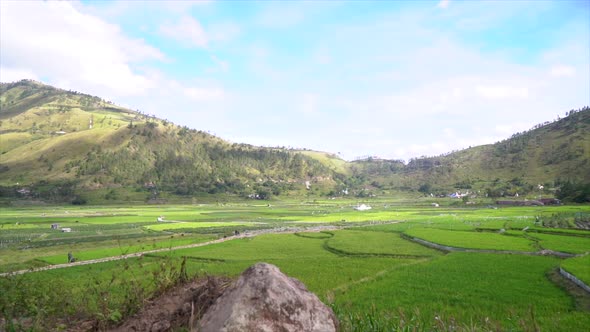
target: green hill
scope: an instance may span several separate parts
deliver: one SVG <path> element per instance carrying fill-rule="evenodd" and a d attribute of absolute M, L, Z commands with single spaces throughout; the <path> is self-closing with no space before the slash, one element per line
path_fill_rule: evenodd
<path fill-rule="evenodd" d="M 305 190 L 305 181 L 313 182 L 315 188 L 333 185 L 333 171 L 316 159 L 297 152 L 276 150 L 241 144 L 231 144 L 207 133 L 175 125 L 169 122 L 116 106 L 99 98 L 75 92 L 62 90 L 27 80 L 0 86 L 0 185 L 13 188 L 43 184 L 58 184 L 71 194 L 90 189 L 134 188 L 156 195 L 161 191 L 182 195 L 229 192 L 234 194 L 268 196 L 286 191 Z"/>
<path fill-rule="evenodd" d="M 348 187 L 349 195 L 368 196 L 396 191 L 418 191 L 440 194 L 461 190 L 496 196 L 532 193 L 543 185 L 545 194 L 554 194 L 549 188 L 590 183 L 590 108 L 569 112 L 566 117 L 554 122 L 543 124 L 498 143 L 475 147 L 440 156 L 411 159 L 408 163 L 395 160 L 370 159 L 346 162 L 334 154 L 308 150 L 290 150 L 229 143 L 215 136 L 121 107 L 100 98 L 72 91 L 66 91 L 29 80 L 0 84 L 0 193 L 4 197 L 38 198 L 44 200 L 71 200 L 77 197 L 121 199 L 121 193 L 134 199 L 157 199 L 170 194 L 187 196 L 228 193 L 235 195 L 265 198 L 276 195 L 312 193 L 318 195 L 340 195 Z"/>
<path fill-rule="evenodd" d="M 514 134 L 511 138 L 494 144 L 479 146 L 439 156 L 412 159 L 406 164 L 400 161 L 368 159 L 352 163 L 355 173 L 363 176 L 366 183 L 369 180 L 380 187 L 420 190 L 426 193 L 435 192 L 441 193 L 459 190 L 485 190 L 487 194 L 495 196 L 513 195 L 532 191 L 540 185 L 544 187 L 558 185 L 563 182 L 590 184 L 590 107 L 585 107 L 579 110 L 568 112 L 567 116 L 554 122 L 541 124 L 526 132 Z"/>

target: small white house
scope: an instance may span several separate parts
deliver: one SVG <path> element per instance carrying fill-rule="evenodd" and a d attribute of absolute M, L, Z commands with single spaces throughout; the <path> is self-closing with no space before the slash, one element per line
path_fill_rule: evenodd
<path fill-rule="evenodd" d="M 434 207 L 438 207 L 441 206 L 437 203 L 432 203 L 430 204 Z"/>
<path fill-rule="evenodd" d="M 70 228 L 61 228 L 61 231 L 67 233 L 71 232 L 73 230 Z"/>
<path fill-rule="evenodd" d="M 163 222 L 164 220 L 165 219 L 161 216 L 160 216 L 158 217 L 157 218 L 157 222 Z"/>
<path fill-rule="evenodd" d="M 364 211 L 372 209 L 372 207 L 364 204 L 362 204 L 354 208 L 355 210 L 360 211 Z"/>

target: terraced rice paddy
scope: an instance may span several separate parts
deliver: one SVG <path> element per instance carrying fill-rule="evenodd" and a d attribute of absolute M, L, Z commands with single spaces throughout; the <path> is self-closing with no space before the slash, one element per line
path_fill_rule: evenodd
<path fill-rule="evenodd" d="M 581 254 L 590 251 L 590 236 L 571 236 L 537 233 L 529 235 L 533 238 L 539 240 L 539 244 L 542 248 L 551 250 L 564 252 L 576 254 Z"/>
<path fill-rule="evenodd" d="M 443 230 L 438 229 L 414 228 L 406 231 L 405 234 L 414 237 L 439 244 L 454 247 L 477 249 L 509 250 L 520 251 L 535 251 L 532 241 L 523 237 L 486 232 L 462 231 Z"/>
<path fill-rule="evenodd" d="M 586 254 L 586 255 L 565 260 L 561 263 L 561 267 L 570 273 L 574 274 L 577 278 L 583 281 L 586 285 L 590 285 L 590 254 Z"/>
<path fill-rule="evenodd" d="M 368 213 L 353 210 L 356 202 L 273 202 L 272 206 L 248 204 L 126 207 L 46 208 L 4 209 L 0 223 L 0 272 L 64 263 L 69 251 L 79 260 L 88 260 L 160 248 L 171 248 L 231 236 L 237 231 L 260 235 L 200 247 L 155 253 L 132 259 L 32 273 L 0 279 L 0 312 L 9 317 L 45 317 L 44 322 L 51 322 L 51 317 L 90 317 L 106 325 L 114 324 L 132 311 L 142 299 L 163 288 L 180 275 L 182 260 L 187 274 L 237 276 L 250 265 L 262 261 L 277 265 L 282 271 L 300 280 L 336 310 L 346 330 L 371 331 L 414 329 L 419 331 L 448 330 L 449 325 L 459 330 L 506 330 L 581 331 L 590 325 L 590 309 L 577 304 L 578 299 L 547 277 L 560 266 L 586 282 L 590 281 L 590 231 L 546 229 L 535 223 L 536 216 L 575 211 L 589 212 L 590 207 L 519 207 L 495 209 L 479 208 L 434 208 L 425 205 L 409 206 L 395 202 L 378 201 Z M 452 247 L 496 251 L 535 252 L 544 248 L 583 256 L 565 259 L 548 256 L 471 252 L 443 253 L 407 239 L 413 237 Z M 49 228 L 53 222 L 73 229 L 70 234 Z M 22 305 L 36 299 L 36 307 Z M 156 222 L 162 215 L 166 222 Z M 38 330 L 46 328 L 39 322 Z M 107 289 L 109 296 L 101 296 Z"/>

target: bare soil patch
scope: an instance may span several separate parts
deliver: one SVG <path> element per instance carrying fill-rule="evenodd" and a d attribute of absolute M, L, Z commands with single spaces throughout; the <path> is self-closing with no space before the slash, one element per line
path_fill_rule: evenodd
<path fill-rule="evenodd" d="M 160 332 L 177 330 L 182 328 L 186 329 L 201 318 L 205 312 L 223 292 L 230 283 L 231 279 L 223 277 L 206 277 L 177 286 L 157 297 L 151 300 L 136 314 L 128 319 L 119 326 L 110 330 L 114 332 L 135 331 L 143 331 Z"/>

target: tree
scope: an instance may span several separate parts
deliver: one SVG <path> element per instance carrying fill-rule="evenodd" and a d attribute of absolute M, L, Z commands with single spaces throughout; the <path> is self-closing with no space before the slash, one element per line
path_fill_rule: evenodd
<path fill-rule="evenodd" d="M 427 183 L 424 183 L 426 184 L 422 184 L 419 188 L 418 191 L 423 193 L 426 194 L 430 193 L 432 188 L 431 189 L 431 185 Z"/>
<path fill-rule="evenodd" d="M 590 184 L 579 183 L 568 181 L 562 182 L 558 181 L 560 187 L 556 195 L 557 198 L 564 201 L 568 201 L 578 203 L 583 203 L 590 202 Z"/>

